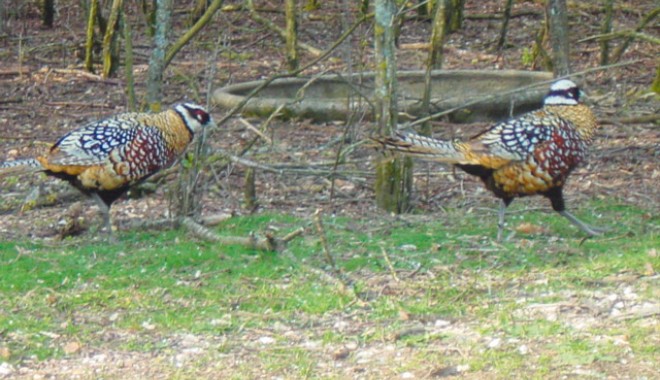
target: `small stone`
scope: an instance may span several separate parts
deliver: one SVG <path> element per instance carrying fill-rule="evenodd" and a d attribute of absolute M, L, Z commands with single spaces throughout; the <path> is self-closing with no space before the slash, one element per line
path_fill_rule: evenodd
<path fill-rule="evenodd" d="M 452 322 L 445 320 L 439 319 L 434 322 L 434 326 L 437 327 L 441 328 L 446 327 L 452 324 L 450 323 Z"/>
<path fill-rule="evenodd" d="M 499 338 L 494 338 L 488 343 L 487 347 L 491 349 L 493 349 L 499 347 L 501 344 L 501 339 Z"/>
<path fill-rule="evenodd" d="M 275 343 L 277 341 L 273 338 L 268 336 L 263 336 L 258 339 L 258 342 L 262 344 L 267 345 Z"/>
<path fill-rule="evenodd" d="M 9 376 L 13 374 L 15 370 L 13 366 L 11 364 L 4 362 L 2 363 L 0 363 L 0 376 Z"/>

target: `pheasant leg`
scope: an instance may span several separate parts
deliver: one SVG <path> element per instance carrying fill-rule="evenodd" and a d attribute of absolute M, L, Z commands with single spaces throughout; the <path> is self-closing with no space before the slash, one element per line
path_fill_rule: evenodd
<path fill-rule="evenodd" d="M 102 214 L 103 220 L 103 229 L 107 234 L 112 235 L 112 227 L 110 217 L 110 210 L 109 206 L 105 203 L 97 193 L 91 192 L 91 196 L 95 201 L 99 207 Z"/>
<path fill-rule="evenodd" d="M 567 219 L 573 224 L 579 228 L 583 231 L 591 236 L 597 236 L 603 234 L 609 230 L 606 228 L 601 228 L 589 225 L 583 222 L 566 210 L 558 211 L 560 215 L 561 215 Z"/>
<path fill-rule="evenodd" d="M 506 200 L 501 200 L 500 205 L 500 207 L 498 213 L 498 226 L 497 241 L 500 242 L 501 240 L 505 225 L 505 212 L 507 207 L 510 202 L 504 201 Z"/>

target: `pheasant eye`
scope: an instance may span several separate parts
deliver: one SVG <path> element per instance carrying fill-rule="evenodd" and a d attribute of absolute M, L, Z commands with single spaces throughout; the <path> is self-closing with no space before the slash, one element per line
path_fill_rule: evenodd
<path fill-rule="evenodd" d="M 206 124 L 209 120 L 209 114 L 201 110 L 195 110 L 193 113 L 195 118 L 202 124 Z"/>

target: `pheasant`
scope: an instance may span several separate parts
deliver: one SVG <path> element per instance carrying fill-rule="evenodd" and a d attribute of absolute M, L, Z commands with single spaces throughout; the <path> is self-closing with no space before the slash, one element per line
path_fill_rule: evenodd
<path fill-rule="evenodd" d="M 45 154 L 35 158 L 4 162 L 0 166 L 0 174 L 4 175 L 27 169 L 42 171 L 48 175 L 68 181 L 72 185 L 96 201 L 103 215 L 104 227 L 111 234 L 110 206 L 132 186 L 144 180 L 160 170 L 171 166 L 184 151 L 193 138 L 195 132 L 215 123 L 209 113 L 203 107 L 189 103 L 182 103 L 162 112 L 154 114 L 140 113 L 123 113 L 87 124 L 62 136 Z"/>
<path fill-rule="evenodd" d="M 497 240 L 501 239 L 504 226 L 505 208 L 517 197 L 541 195 L 549 199 L 553 209 L 587 234 L 592 236 L 601 234 L 607 230 L 588 225 L 566 210 L 562 190 L 571 171 L 583 161 L 598 125 L 595 117 L 589 107 L 580 102 L 581 91 L 573 81 L 559 80 L 551 85 L 549 93 L 545 96 L 542 108 L 494 125 L 467 141 L 445 141 L 410 133 L 398 133 L 393 137 L 384 137 L 373 139 L 384 148 L 428 160 L 453 164 L 467 173 L 479 177 L 490 191 L 500 200 Z"/>

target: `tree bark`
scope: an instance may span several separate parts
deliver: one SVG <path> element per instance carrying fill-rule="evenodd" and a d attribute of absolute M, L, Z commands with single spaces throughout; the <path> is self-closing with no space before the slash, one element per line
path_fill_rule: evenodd
<path fill-rule="evenodd" d="M 548 0 L 547 5 L 547 11 L 550 35 L 550 40 L 553 56 L 553 72 L 556 77 L 564 76 L 570 74 L 569 45 L 568 13 L 566 4 L 566 0 Z"/>
<path fill-rule="evenodd" d="M 55 11 L 55 1 L 53 0 L 43 0 L 43 13 L 42 18 L 44 27 L 52 28 L 53 26 Z"/>
<path fill-rule="evenodd" d="M 503 21 L 500 33 L 499 42 L 498 40 L 497 49 L 499 50 L 503 48 L 505 44 L 506 40 L 506 35 L 508 30 L 508 26 L 511 16 L 511 12 L 513 0 L 506 0 L 505 7 L 503 14 Z"/>
<path fill-rule="evenodd" d="M 132 35 L 130 25 L 131 24 L 124 19 L 123 26 L 123 35 L 125 43 L 125 68 L 126 86 L 127 104 L 129 112 L 136 112 L 136 104 L 133 71 L 133 56 Z"/>
<path fill-rule="evenodd" d="M 651 90 L 657 94 L 660 95 L 660 63 L 659 63 L 656 70 L 656 76 L 653 83 L 651 87 Z"/>
<path fill-rule="evenodd" d="M 289 71 L 297 70 L 299 62 L 297 50 L 297 21 L 296 0 L 286 0 L 285 3 L 286 33 L 286 58 Z"/>
<path fill-rule="evenodd" d="M 374 29 L 375 39 L 376 82 L 375 86 L 376 118 L 380 134 L 391 134 L 397 125 L 397 80 L 396 76 L 397 70 L 395 52 L 395 34 L 396 8 L 394 0 L 375 0 L 375 25 Z M 376 202 L 379 207 L 387 211 L 399 213 L 408 211 L 410 204 L 410 196 L 412 189 L 412 160 L 407 157 L 397 157 L 391 160 L 382 160 L 376 163 L 376 177 L 375 184 Z"/>
<path fill-rule="evenodd" d="M 118 65 L 119 57 L 117 42 L 117 35 L 115 32 L 117 31 L 121 15 L 123 4 L 123 0 L 113 0 L 110 13 L 107 24 L 103 41 L 103 69 L 102 76 L 106 78 L 110 77 L 115 72 Z"/>
<path fill-rule="evenodd" d="M 425 76 L 425 84 L 422 105 L 426 115 L 430 115 L 430 100 L 432 77 L 432 71 L 435 69 L 441 69 L 443 57 L 443 49 L 446 27 L 446 0 L 437 0 L 433 20 L 431 36 L 431 42 L 429 48 L 429 54 L 427 60 Z M 420 133 L 430 137 L 431 131 L 430 120 L 423 122 Z"/>
<path fill-rule="evenodd" d="M 445 12 L 447 17 L 446 24 L 447 32 L 453 32 L 461 29 L 464 17 L 464 6 L 465 0 L 449 0 L 447 4 L 446 4 L 448 12 Z"/>
<path fill-rule="evenodd" d="M 612 29 L 612 25 L 613 7 L 614 0 L 605 0 L 604 10 L 605 12 L 605 17 L 601 26 L 601 34 L 606 34 L 610 33 Z M 604 66 L 609 63 L 609 42 L 606 38 L 600 41 L 601 54 L 600 55 L 600 65 Z"/>
<path fill-rule="evenodd" d="M 94 28 L 97 17 L 98 7 L 98 0 L 91 0 L 89 11 L 86 35 L 85 58 L 85 69 L 90 72 L 93 72 L 93 57 L 94 35 Z"/>
<path fill-rule="evenodd" d="M 161 110 L 162 88 L 162 80 L 165 67 L 165 54 L 168 43 L 168 33 L 171 23 L 172 0 L 157 0 L 156 24 L 154 40 L 155 46 L 150 57 L 147 87 L 147 100 L 149 107 L 152 112 L 158 112 Z"/>

